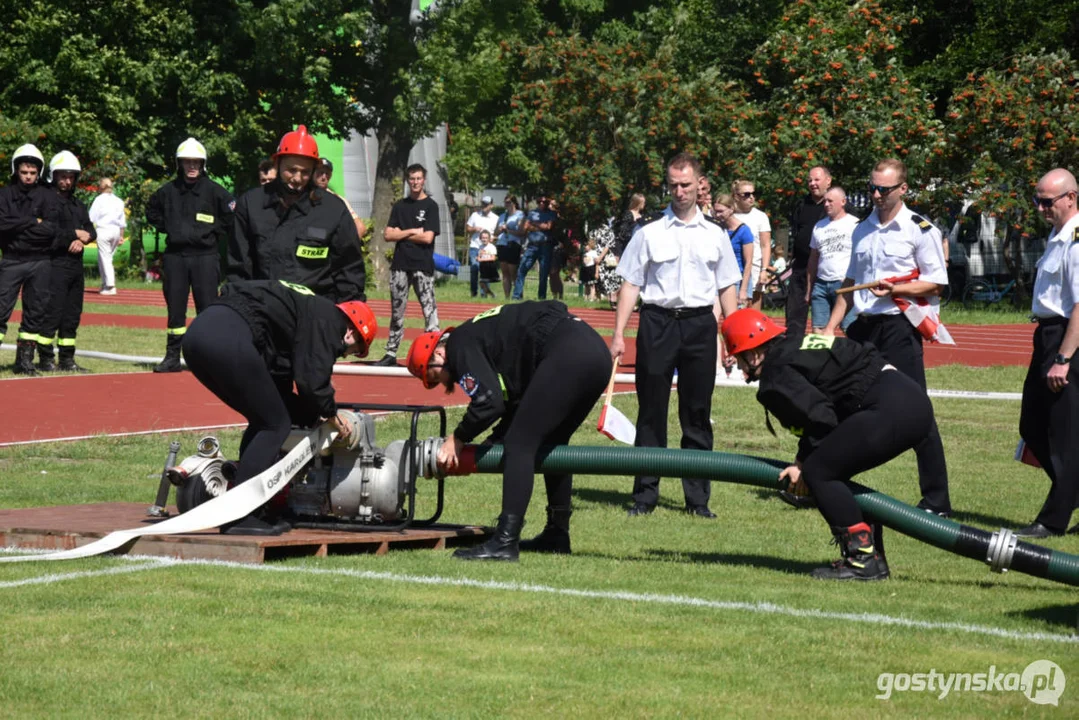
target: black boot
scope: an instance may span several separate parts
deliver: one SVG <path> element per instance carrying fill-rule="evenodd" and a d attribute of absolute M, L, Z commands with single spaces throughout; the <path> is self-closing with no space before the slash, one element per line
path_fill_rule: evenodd
<path fill-rule="evenodd" d="M 482 544 L 471 548 L 462 548 L 455 551 L 453 557 L 465 560 L 486 560 L 517 561 L 519 553 L 519 540 L 524 521 L 523 516 L 513 515 L 501 515 L 496 529 L 492 537 Z"/>
<path fill-rule="evenodd" d="M 874 533 L 868 524 L 863 522 L 848 528 L 832 527 L 836 542 L 840 547 L 843 557 L 835 562 L 830 567 L 813 570 L 811 574 L 814 579 L 835 580 L 882 580 L 889 577 L 889 570 L 886 562 L 874 546 Z"/>
<path fill-rule="evenodd" d="M 75 346 L 71 345 L 59 347 L 59 359 L 58 370 L 65 372 L 88 373 L 91 371 L 76 364 L 74 359 L 75 351 Z"/>
<path fill-rule="evenodd" d="M 541 533 L 534 538 L 519 542 L 520 551 L 562 554 L 571 554 L 571 545 L 569 531 L 569 523 L 572 512 L 571 506 L 548 506 L 546 510 L 547 514 L 547 523 Z"/>
<path fill-rule="evenodd" d="M 15 363 L 13 367 L 13 373 L 18 374 L 32 376 L 36 376 L 39 374 L 35 368 L 33 362 L 36 342 L 32 340 L 17 340 L 16 357 Z"/>
<path fill-rule="evenodd" d="M 54 361 L 54 349 L 52 344 L 46 344 L 38 342 L 36 345 L 39 361 L 36 368 L 41 372 L 53 372 L 58 369 Z"/>
<path fill-rule="evenodd" d="M 182 339 L 182 335 L 173 335 L 169 334 L 167 338 L 167 347 L 164 359 L 157 365 L 153 367 L 153 373 L 160 373 L 181 372 L 183 368 L 180 361 Z"/>

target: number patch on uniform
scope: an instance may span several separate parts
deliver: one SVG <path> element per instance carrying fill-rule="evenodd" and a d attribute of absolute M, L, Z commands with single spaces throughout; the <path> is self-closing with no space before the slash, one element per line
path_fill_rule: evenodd
<path fill-rule="evenodd" d="M 196 216 L 196 221 L 206 223 L 213 223 L 215 218 L 211 215 L 202 213 L 198 213 Z"/>
<path fill-rule="evenodd" d="M 832 348 L 835 340 L 835 336 L 828 336 L 810 333 L 805 336 L 800 347 L 801 350 L 827 350 Z"/>
<path fill-rule="evenodd" d="M 325 259 L 328 257 L 329 247 L 316 247 L 300 245 L 297 249 L 296 255 L 301 258 L 310 259 Z"/>
<path fill-rule="evenodd" d="M 485 319 L 499 314 L 503 306 L 497 306 L 477 315 L 473 318 L 473 322 Z"/>
<path fill-rule="evenodd" d="M 283 280 L 278 280 L 282 285 L 299 294 L 306 295 L 312 295 L 316 294 L 310 289 L 305 286 Z"/>

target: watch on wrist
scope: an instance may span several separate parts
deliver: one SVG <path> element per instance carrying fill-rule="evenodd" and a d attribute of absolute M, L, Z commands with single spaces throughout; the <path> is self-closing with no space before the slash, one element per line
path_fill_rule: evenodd
<path fill-rule="evenodd" d="M 1054 364 L 1061 365 L 1066 365 L 1070 364 L 1071 357 L 1067 357 L 1062 354 L 1058 353 L 1054 359 Z"/>

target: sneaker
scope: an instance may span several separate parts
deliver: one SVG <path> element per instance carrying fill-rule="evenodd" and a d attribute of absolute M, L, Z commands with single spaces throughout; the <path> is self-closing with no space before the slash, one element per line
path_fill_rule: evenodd
<path fill-rule="evenodd" d="M 398 364 L 395 356 L 391 355 L 384 355 L 384 357 L 378 361 L 374 363 L 374 366 L 381 367 L 396 367 Z"/>
<path fill-rule="evenodd" d="M 115 287 L 111 287 L 109 288 L 104 288 L 99 291 L 99 295 L 109 295 L 109 296 L 118 294 Z"/>

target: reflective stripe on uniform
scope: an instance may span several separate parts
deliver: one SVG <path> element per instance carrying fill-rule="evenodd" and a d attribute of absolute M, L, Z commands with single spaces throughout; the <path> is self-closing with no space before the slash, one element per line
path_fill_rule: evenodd
<path fill-rule="evenodd" d="M 172 328 L 167 328 L 167 334 L 177 336 L 186 334 L 187 329 L 186 325 L 182 327 Z"/>
<path fill-rule="evenodd" d="M 329 247 L 318 247 L 299 245 L 297 248 L 296 256 L 301 258 L 310 259 L 325 259 L 328 257 Z"/>
<path fill-rule="evenodd" d="M 500 387 L 503 400 L 508 400 L 508 394 L 504 378 L 500 373 L 498 379 Z"/>
<path fill-rule="evenodd" d="M 314 295 L 315 293 L 307 287 L 296 283 L 292 283 L 282 279 L 278 281 L 284 286 L 300 294 L 307 295 Z"/>
<path fill-rule="evenodd" d="M 45 336 L 38 335 L 36 339 L 37 343 L 39 344 L 48 346 L 53 344 L 54 339 L 50 337 L 46 338 Z"/>
<path fill-rule="evenodd" d="M 61 347 L 74 347 L 76 344 L 76 338 L 61 338 L 57 341 L 57 345 Z"/>
<path fill-rule="evenodd" d="M 34 334 L 19 332 L 16 338 L 20 341 L 44 342 L 44 339 L 40 335 Z M 47 342 L 51 342 L 51 338 L 50 340 Z"/>

